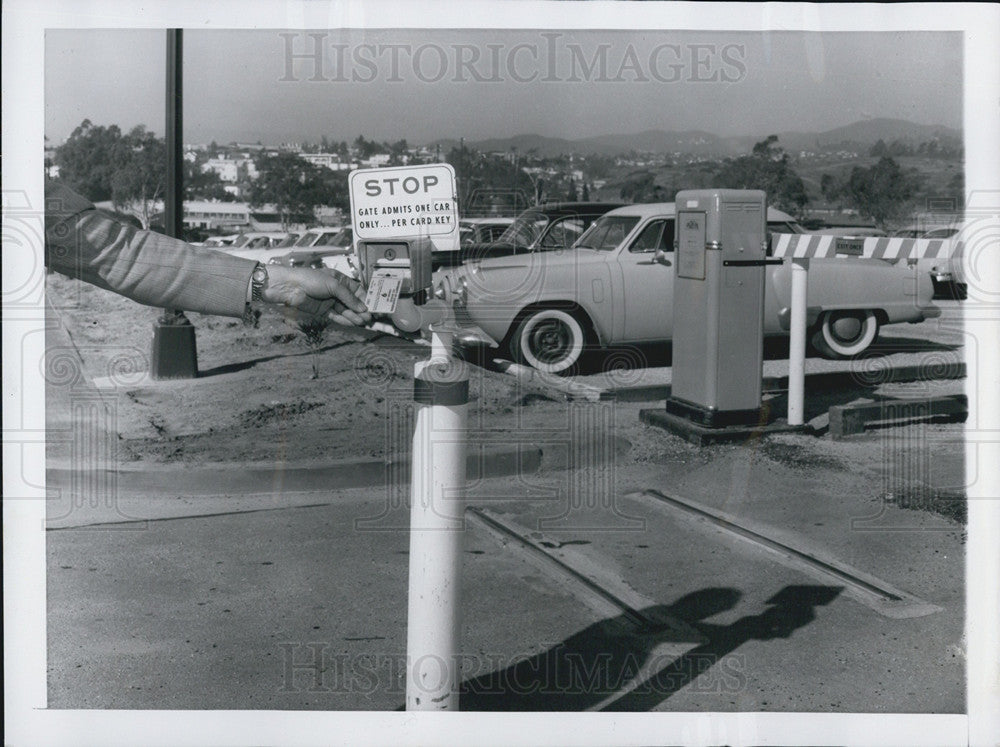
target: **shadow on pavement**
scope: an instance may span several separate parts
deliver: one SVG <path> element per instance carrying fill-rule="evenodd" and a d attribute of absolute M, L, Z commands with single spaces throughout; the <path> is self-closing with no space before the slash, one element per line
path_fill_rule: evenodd
<path fill-rule="evenodd" d="M 617 693 L 617 697 L 600 709 L 611 711 L 650 711 L 706 672 L 714 674 L 713 692 L 725 687 L 736 693 L 746 683 L 740 664 L 735 660 L 727 662 L 727 656 L 748 641 L 786 638 L 815 619 L 815 608 L 830 603 L 841 592 L 841 587 L 817 586 L 787 586 L 766 601 L 770 607 L 759 615 L 743 617 L 729 625 L 713 625 L 702 621 L 734 607 L 742 595 L 733 588 L 707 588 L 684 596 L 669 605 L 658 605 L 642 610 L 643 614 L 654 619 L 664 615 L 691 623 L 708 641 L 679 656 L 663 656 L 663 666 L 658 668 L 654 649 L 664 643 L 684 643 L 671 636 L 668 628 L 635 630 L 622 615 L 587 627 L 549 650 L 492 673 L 462 683 L 460 706 L 462 711 L 582 711 L 598 706 Z M 653 672 L 639 680 L 643 669 Z"/>
<path fill-rule="evenodd" d="M 299 357 L 319 354 L 349 345 L 356 344 L 358 340 L 349 340 L 325 346 L 314 351 L 310 350 L 292 353 L 265 356 L 241 362 L 220 365 L 212 368 L 198 371 L 198 378 L 202 378 L 226 374 L 234 373 L 252 368 L 258 364 L 280 359 Z"/>

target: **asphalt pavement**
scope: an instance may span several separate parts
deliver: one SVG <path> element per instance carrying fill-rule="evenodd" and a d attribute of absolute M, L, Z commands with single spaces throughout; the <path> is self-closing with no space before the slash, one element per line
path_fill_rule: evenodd
<path fill-rule="evenodd" d="M 961 527 L 934 514 L 872 499 L 871 474 L 834 458 L 804 458 L 793 442 L 729 446 L 638 462 L 609 455 L 609 462 L 577 470 L 554 469 L 543 461 L 533 469 L 470 483 L 462 560 L 462 709 L 467 710 L 962 713 L 965 705 L 964 572 Z M 177 466 L 120 474 L 112 462 L 102 463 L 115 426 L 94 409 L 85 434 L 62 386 L 48 402 L 51 464 L 47 545 L 49 708 L 156 709 L 399 710 L 404 704 L 408 547 L 407 514 L 403 487 L 335 485 L 307 469 L 292 482 L 257 477 L 255 491 L 227 482 L 227 470 Z M 95 392 L 85 372 L 73 388 L 75 407 Z M 70 448 L 89 448 L 88 471 L 74 471 Z M 881 605 L 871 597 L 896 592 L 912 603 L 904 614 L 886 597 Z M 696 508 L 685 511 L 650 496 L 651 490 Z M 104 501 L 80 498 L 94 488 Z"/>

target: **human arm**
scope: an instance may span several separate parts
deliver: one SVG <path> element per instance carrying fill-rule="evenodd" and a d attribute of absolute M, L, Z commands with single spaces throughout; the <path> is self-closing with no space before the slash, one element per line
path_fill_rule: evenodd
<path fill-rule="evenodd" d="M 61 184 L 46 184 L 46 264 L 52 269 L 112 291 L 147 305 L 241 318 L 246 311 L 247 291 L 256 262 L 209 249 L 191 246 L 180 240 L 125 224 L 100 212 L 87 200 Z M 303 315 L 325 315 L 332 321 L 345 324 L 366 324 L 371 319 L 350 283 L 318 270 L 269 266 L 269 287 L 264 290 L 263 300 L 293 308 Z"/>

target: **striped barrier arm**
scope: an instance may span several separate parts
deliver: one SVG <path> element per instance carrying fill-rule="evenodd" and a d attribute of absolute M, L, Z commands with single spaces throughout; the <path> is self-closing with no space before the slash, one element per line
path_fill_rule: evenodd
<path fill-rule="evenodd" d="M 787 234 L 775 233 L 772 238 L 773 256 L 796 258 L 830 258 L 845 256 L 890 260 L 899 259 L 920 259 L 925 258 L 942 259 L 961 257 L 963 246 L 961 242 L 946 239 L 921 239 L 874 237 L 862 238 L 846 238 L 829 235 L 809 234 Z"/>

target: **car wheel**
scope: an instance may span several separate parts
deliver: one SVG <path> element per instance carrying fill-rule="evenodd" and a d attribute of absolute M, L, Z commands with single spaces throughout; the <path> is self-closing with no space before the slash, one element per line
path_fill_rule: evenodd
<path fill-rule="evenodd" d="M 813 345 L 824 357 L 836 359 L 855 356 L 867 349 L 876 339 L 879 329 L 878 319 L 873 311 L 869 310 L 859 311 L 834 311 L 823 313 L 812 339 Z"/>
<path fill-rule="evenodd" d="M 578 364 L 585 350 L 587 337 L 583 324 L 577 317 L 567 311 L 556 309 L 540 309 L 531 312 L 519 323 L 511 339 L 510 350 L 515 359 L 545 373 L 568 374 Z"/>

